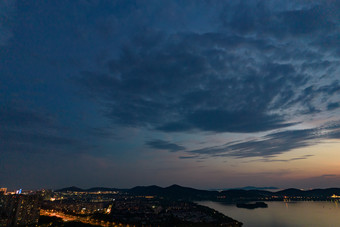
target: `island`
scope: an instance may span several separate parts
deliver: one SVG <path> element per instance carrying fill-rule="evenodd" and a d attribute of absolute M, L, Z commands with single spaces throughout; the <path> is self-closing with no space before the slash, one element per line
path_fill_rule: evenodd
<path fill-rule="evenodd" d="M 254 203 L 238 203 L 235 205 L 239 208 L 253 209 L 258 208 L 266 208 L 269 206 L 266 203 L 262 202 L 258 202 Z"/>

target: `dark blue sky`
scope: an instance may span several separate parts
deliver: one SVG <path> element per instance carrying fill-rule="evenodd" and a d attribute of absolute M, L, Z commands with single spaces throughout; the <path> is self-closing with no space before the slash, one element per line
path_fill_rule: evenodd
<path fill-rule="evenodd" d="M 340 32 L 340 1 L 97 1 L 1 1 L 0 9 L 0 186 L 31 188 L 51 187 L 55 188 L 73 185 L 84 187 L 98 186 L 123 187 L 152 184 L 167 185 L 175 183 L 201 188 L 232 187 L 249 185 L 286 187 L 290 186 L 309 187 L 340 186 L 340 145 Z"/>

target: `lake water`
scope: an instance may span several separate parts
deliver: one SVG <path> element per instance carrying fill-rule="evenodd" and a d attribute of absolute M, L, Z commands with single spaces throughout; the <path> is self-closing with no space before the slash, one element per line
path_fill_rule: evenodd
<path fill-rule="evenodd" d="M 288 202 L 281 202 L 277 201 L 273 202 L 265 202 L 268 204 L 268 208 L 247 209 L 241 208 L 237 208 L 236 205 L 226 204 L 209 201 L 202 201 L 197 203 L 206 206 L 216 210 L 238 221 L 242 222 L 244 227 L 263 227 L 267 226 L 284 227 L 305 227 L 309 226 L 332 227 L 340 226 L 340 205 L 338 201 L 310 201 Z"/>

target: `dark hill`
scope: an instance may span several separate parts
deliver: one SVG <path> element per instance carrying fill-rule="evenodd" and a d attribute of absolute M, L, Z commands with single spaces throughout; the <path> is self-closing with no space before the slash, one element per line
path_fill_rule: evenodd
<path fill-rule="evenodd" d="M 184 187 L 177 185 L 174 185 L 164 188 L 157 186 L 138 186 L 127 191 L 130 193 L 136 195 L 141 195 L 145 196 L 147 195 L 160 196 L 173 199 L 193 200 L 196 199 L 211 199 L 216 198 L 217 192 L 212 191 L 193 189 L 195 188 Z"/>
<path fill-rule="evenodd" d="M 218 194 L 218 192 L 214 191 L 201 190 L 187 187 L 183 187 L 178 185 L 174 185 L 164 188 L 164 195 L 172 198 L 183 199 L 195 200 L 196 199 L 203 199 L 216 198 L 216 197 Z"/>
<path fill-rule="evenodd" d="M 158 196 L 170 199 L 183 200 L 212 200 L 225 201 L 232 202 L 240 200 L 258 200 L 266 197 L 270 199 L 272 195 L 275 196 L 275 199 L 281 199 L 285 196 L 294 197 L 302 197 L 304 198 L 313 197 L 317 199 L 326 199 L 333 195 L 340 195 L 340 188 L 317 189 L 305 191 L 293 188 L 287 189 L 280 191 L 276 192 L 272 192 L 264 190 L 252 190 L 232 189 L 219 192 L 217 191 L 201 190 L 177 185 L 173 185 L 164 188 L 154 185 L 151 186 L 139 186 L 129 189 L 123 189 L 99 187 L 92 188 L 85 190 L 74 186 L 57 190 L 57 192 L 65 192 L 69 191 L 74 192 L 81 192 L 112 191 L 119 191 L 139 196 Z"/>
<path fill-rule="evenodd" d="M 74 192 L 84 192 L 85 190 L 74 186 L 70 186 L 72 187 L 63 188 L 55 191 L 58 192 L 65 192 L 69 191 Z"/>
<path fill-rule="evenodd" d="M 127 190 L 128 192 L 134 195 L 159 195 L 162 191 L 163 187 L 162 189 L 161 187 L 154 185 L 150 186 L 138 186 L 131 189 Z"/>
<path fill-rule="evenodd" d="M 89 192 L 93 192 L 104 191 L 102 192 L 109 191 L 122 191 L 121 189 L 113 188 L 99 187 L 96 187 L 88 189 L 85 191 Z"/>
<path fill-rule="evenodd" d="M 276 192 L 275 195 L 280 196 L 304 196 L 306 193 L 306 191 L 298 190 L 300 189 L 291 188 L 290 189 L 286 189 L 281 191 Z"/>
<path fill-rule="evenodd" d="M 318 197 L 328 197 L 334 195 L 332 194 L 339 195 L 340 195 L 340 189 L 338 188 L 330 188 L 326 189 L 316 189 L 310 190 L 305 192 L 305 195 L 309 196 Z"/>
<path fill-rule="evenodd" d="M 249 190 L 231 189 L 233 190 L 229 190 L 220 192 L 220 196 L 225 196 L 227 200 L 228 199 L 253 199 L 260 198 L 266 196 L 270 196 L 274 193 L 268 191 L 260 190 Z"/>

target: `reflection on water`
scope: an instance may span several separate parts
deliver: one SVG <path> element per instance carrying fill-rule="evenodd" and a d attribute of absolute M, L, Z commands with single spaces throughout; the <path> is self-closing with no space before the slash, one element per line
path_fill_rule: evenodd
<path fill-rule="evenodd" d="M 245 227 L 271 226 L 280 227 L 289 227 L 316 226 L 328 227 L 340 226 L 340 209 L 338 201 L 309 201 L 287 202 L 281 202 L 277 201 L 273 202 L 265 202 L 268 204 L 268 208 L 259 208 L 251 210 L 247 209 L 237 208 L 235 205 L 218 203 L 209 201 L 203 201 L 197 203 L 212 208 L 238 221 L 243 222 Z"/>

